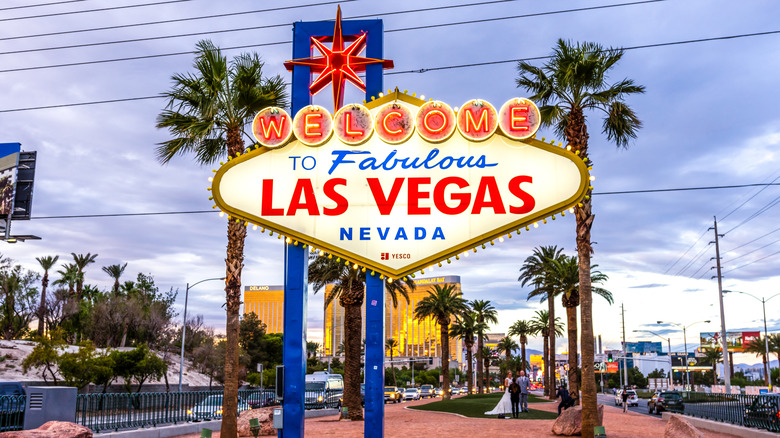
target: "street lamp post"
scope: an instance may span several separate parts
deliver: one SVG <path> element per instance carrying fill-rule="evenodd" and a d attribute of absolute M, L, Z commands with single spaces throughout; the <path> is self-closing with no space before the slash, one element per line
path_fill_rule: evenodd
<path fill-rule="evenodd" d="M 762 302 L 763 315 L 763 319 L 765 336 L 765 359 L 764 363 L 765 379 L 770 390 L 772 389 L 771 381 L 771 377 L 769 374 L 769 357 L 768 334 L 767 329 L 766 308 L 765 303 L 780 294 L 780 293 L 774 295 L 768 298 L 762 297 L 760 298 L 756 296 L 746 292 L 730 290 L 723 290 L 723 293 L 740 293 L 751 297 L 758 300 Z"/>
<path fill-rule="evenodd" d="M 216 278 L 210 278 L 199 281 L 191 285 L 187 283 L 185 291 L 185 298 L 183 318 L 182 336 L 181 343 L 180 369 L 179 376 L 179 381 L 178 388 L 180 394 L 182 390 L 183 367 L 184 359 L 185 342 L 186 330 L 186 319 L 187 313 L 188 295 L 189 289 L 201 283 L 208 281 L 225 280 L 226 277 L 218 277 Z"/>
<path fill-rule="evenodd" d="M 633 332 L 646 332 L 654 335 L 662 339 L 663 339 L 667 340 L 668 346 L 668 353 L 670 360 L 669 386 L 670 390 L 671 389 L 673 385 L 672 374 L 673 374 L 671 366 L 671 349 L 670 338 L 665 338 L 662 336 L 656 333 L 649 330 L 633 330 Z"/>
<path fill-rule="evenodd" d="M 699 323 L 710 323 L 710 320 L 703 321 L 698 321 L 685 326 L 677 323 L 665 321 L 657 321 L 658 324 L 671 324 L 682 328 L 684 336 L 685 362 L 686 376 L 686 386 L 690 386 L 690 378 L 687 352 L 687 336 L 686 332 L 687 328 Z"/>

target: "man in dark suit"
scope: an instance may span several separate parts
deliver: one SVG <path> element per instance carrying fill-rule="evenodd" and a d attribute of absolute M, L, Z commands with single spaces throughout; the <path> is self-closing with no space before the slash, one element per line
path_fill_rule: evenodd
<path fill-rule="evenodd" d="M 528 396 L 530 389 L 530 379 L 525 375 L 525 371 L 521 370 L 518 377 L 516 378 L 516 382 L 520 388 L 520 407 L 523 412 L 528 413 Z"/>

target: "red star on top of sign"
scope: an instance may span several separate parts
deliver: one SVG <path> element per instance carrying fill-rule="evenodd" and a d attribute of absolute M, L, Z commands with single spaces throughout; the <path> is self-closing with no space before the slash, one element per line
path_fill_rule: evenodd
<path fill-rule="evenodd" d="M 343 105 L 344 85 L 347 80 L 351 82 L 361 90 L 365 92 L 365 84 L 358 75 L 357 72 L 365 71 L 366 65 L 381 63 L 385 69 L 393 68 L 393 61 L 357 56 L 365 49 L 367 33 L 351 36 L 353 41 L 348 47 L 344 48 L 345 38 L 342 32 L 340 7 L 338 7 L 333 37 L 311 37 L 312 44 L 323 56 L 295 59 L 284 63 L 285 67 L 291 71 L 294 65 L 310 66 L 312 73 L 321 73 L 310 85 L 310 94 L 315 95 L 331 83 L 333 91 L 334 112 Z M 332 39 L 332 47 L 329 49 L 322 43 Z"/>

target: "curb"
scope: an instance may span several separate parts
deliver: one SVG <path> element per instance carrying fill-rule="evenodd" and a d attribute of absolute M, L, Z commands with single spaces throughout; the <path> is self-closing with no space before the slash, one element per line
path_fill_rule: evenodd
<path fill-rule="evenodd" d="M 196 434 L 200 433 L 202 429 L 210 429 L 213 431 L 219 431 L 221 428 L 221 420 L 214 420 L 195 423 L 189 423 L 131 430 L 115 432 L 101 433 L 93 434 L 98 438 L 165 438 L 183 435 Z"/>
<path fill-rule="evenodd" d="M 687 421 L 697 428 L 709 431 L 728 434 L 743 438 L 777 438 L 778 434 L 773 432 L 736 425 L 728 423 L 710 420 L 667 412 L 662 412 L 662 420 L 667 421 L 673 416 L 676 416 Z"/>

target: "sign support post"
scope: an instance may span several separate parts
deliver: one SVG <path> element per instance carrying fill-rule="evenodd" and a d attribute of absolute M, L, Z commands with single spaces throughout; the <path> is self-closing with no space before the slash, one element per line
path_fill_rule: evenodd
<path fill-rule="evenodd" d="M 283 356 L 284 370 L 283 433 L 284 438 L 304 438 L 304 409 L 306 360 L 307 285 L 308 255 L 302 244 L 294 245 L 288 242 L 285 246 L 284 322 Z"/>
<path fill-rule="evenodd" d="M 365 368 L 365 381 L 366 387 L 365 396 L 364 438 L 380 438 L 384 436 L 384 339 L 385 295 L 384 282 L 378 272 L 373 275 L 366 275 L 366 327 Z"/>

